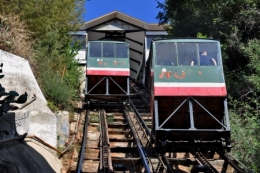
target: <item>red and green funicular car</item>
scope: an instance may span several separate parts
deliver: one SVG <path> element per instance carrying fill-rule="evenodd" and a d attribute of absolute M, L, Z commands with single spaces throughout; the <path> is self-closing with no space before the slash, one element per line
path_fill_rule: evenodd
<path fill-rule="evenodd" d="M 230 148 L 229 142 L 230 134 L 230 127 L 227 106 L 227 94 L 223 70 L 220 44 L 218 40 L 200 39 L 166 39 L 164 40 L 157 40 L 152 42 L 149 57 L 146 66 L 146 84 L 151 90 L 151 111 L 153 119 L 153 131 L 155 134 L 157 143 L 165 143 L 165 141 L 170 141 L 178 146 L 173 146 L 176 148 L 186 145 L 195 146 L 222 147 L 225 142 L 225 147 Z M 198 145 L 190 145 L 196 141 Z"/>
<path fill-rule="evenodd" d="M 113 41 L 101 40 L 99 41 L 89 41 L 88 44 L 87 58 L 86 73 L 86 79 L 85 94 L 87 99 L 96 98 L 100 98 L 101 100 L 105 100 L 109 98 L 112 99 L 117 99 L 121 97 L 125 98 L 125 96 L 129 96 L 129 78 L 130 74 L 129 55 L 129 43 L 121 41 Z"/>

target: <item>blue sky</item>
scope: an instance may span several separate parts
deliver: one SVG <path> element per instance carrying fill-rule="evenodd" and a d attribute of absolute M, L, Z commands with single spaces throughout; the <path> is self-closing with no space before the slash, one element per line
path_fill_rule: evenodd
<path fill-rule="evenodd" d="M 158 7 L 157 9 L 157 4 L 156 0 L 91 0 L 86 2 L 85 6 L 86 12 L 84 16 L 85 21 L 88 21 L 96 18 L 114 11 L 118 11 L 130 16 L 138 19 L 143 21 L 147 23 L 158 23 L 158 21 L 156 17 L 159 11 Z M 165 0 L 160 0 L 158 1 L 162 2 Z"/>

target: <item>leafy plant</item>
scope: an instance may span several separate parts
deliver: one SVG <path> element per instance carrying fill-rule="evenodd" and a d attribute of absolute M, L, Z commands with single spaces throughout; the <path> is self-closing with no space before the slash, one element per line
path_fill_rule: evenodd
<path fill-rule="evenodd" d="M 99 123 L 99 114 L 91 114 L 91 116 L 89 118 L 89 122 L 92 123 Z"/>
<path fill-rule="evenodd" d="M 246 165 L 250 166 L 255 172 L 259 172 L 260 164 L 256 161 L 260 157 L 260 153 L 258 152 L 260 148 L 260 137 L 259 139 L 260 133 L 259 129 L 260 117 L 260 112 L 259 108 L 260 104 L 259 100 L 260 98 L 256 91 L 254 91 L 246 96 L 242 99 L 238 100 L 230 97 L 229 102 L 231 108 L 229 112 L 231 124 L 232 142 L 233 147 L 232 151 L 239 160 Z"/>
<path fill-rule="evenodd" d="M 109 124 L 113 122 L 114 120 L 114 116 L 113 115 L 111 116 L 107 116 L 107 123 Z"/>
<path fill-rule="evenodd" d="M 56 112 L 59 110 L 57 106 L 55 106 L 55 104 L 51 101 L 47 101 L 47 105 L 50 109 L 51 111 Z"/>

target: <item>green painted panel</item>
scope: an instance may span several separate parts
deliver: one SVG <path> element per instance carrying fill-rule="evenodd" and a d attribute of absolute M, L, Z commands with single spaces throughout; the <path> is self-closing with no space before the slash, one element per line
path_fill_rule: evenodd
<path fill-rule="evenodd" d="M 155 66 L 154 69 L 154 82 L 177 82 L 192 83 L 190 82 L 199 83 L 221 83 L 225 82 L 224 77 L 223 70 L 221 66 Z"/>
<path fill-rule="evenodd" d="M 224 83 L 224 76 L 222 64 L 222 59 L 220 45 L 219 41 L 214 40 L 200 39 L 169 39 L 167 40 L 158 40 L 153 42 L 153 46 L 151 51 L 152 61 L 152 68 L 154 72 L 154 82 L 173 82 L 196 83 Z M 194 62 L 194 66 L 190 66 L 192 61 Z"/>
<path fill-rule="evenodd" d="M 87 67 L 104 68 L 124 68 L 129 69 L 129 59 L 125 58 L 91 58 L 91 57 L 87 59 Z"/>

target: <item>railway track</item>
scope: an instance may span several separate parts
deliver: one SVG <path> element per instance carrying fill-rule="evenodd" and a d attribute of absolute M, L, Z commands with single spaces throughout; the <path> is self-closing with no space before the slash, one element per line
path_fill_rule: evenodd
<path fill-rule="evenodd" d="M 139 152 L 143 150 L 139 142 L 135 140 L 135 135 L 131 130 L 130 123 L 129 123 L 125 114 L 127 112 L 122 109 L 102 109 L 98 111 L 99 124 L 98 129 L 99 131 L 94 138 L 90 135 L 94 136 L 93 131 L 85 131 L 85 134 L 88 134 L 88 140 L 84 146 L 86 146 L 85 151 L 81 151 L 81 158 L 78 165 L 77 172 L 105 172 L 116 172 L 120 171 L 135 172 L 142 172 L 143 166 L 142 162 L 146 159 L 144 155 Z M 97 112 L 88 111 L 90 119 L 97 115 Z M 91 122 L 86 121 L 86 125 Z M 146 167 L 149 169 L 149 166 Z M 99 138 L 96 137 L 99 136 Z"/>
<path fill-rule="evenodd" d="M 156 154 L 155 148 L 152 147 L 149 137 L 144 129 L 140 123 L 140 120 L 136 117 L 134 112 L 129 109 L 116 109 L 106 108 L 98 111 L 99 123 L 99 138 L 96 137 L 95 142 L 88 137 L 88 141 L 82 140 L 87 143 L 82 146 L 86 146 L 85 151 L 81 150 L 81 158 L 78 165 L 77 172 L 115 172 L 119 171 L 132 172 L 159 172 L 166 172 L 166 168 L 162 161 L 162 157 Z M 89 124 L 88 120 L 92 118 L 92 116 L 98 114 L 94 112 L 88 111 L 88 113 L 85 124 Z M 90 135 L 93 131 L 87 131 L 87 130 L 83 133 Z M 94 155 L 96 156 L 94 159 Z"/>
<path fill-rule="evenodd" d="M 166 172 L 171 173 L 175 172 L 172 167 L 168 159 L 162 151 L 158 151 L 154 146 L 154 136 L 153 136 L 151 131 L 152 123 L 152 119 L 150 111 L 150 100 L 149 96 L 150 96 L 149 90 L 141 85 L 135 84 L 136 83 L 131 83 L 131 88 L 133 93 L 137 93 L 132 95 L 130 101 L 130 105 L 133 111 L 133 116 L 131 117 L 131 121 L 135 124 L 136 130 L 137 128 L 136 133 L 141 141 L 143 146 L 143 150 L 146 151 L 146 156 L 149 161 L 150 169 L 151 172 Z"/>
<path fill-rule="evenodd" d="M 108 173 L 113 172 L 133 172 L 162 173 L 167 172 L 171 173 L 180 172 L 205 172 L 216 173 L 221 172 L 232 173 L 249 172 L 243 165 L 233 158 L 230 154 L 218 152 L 218 158 L 205 156 L 203 152 L 187 149 L 187 153 L 174 153 L 173 151 L 169 151 L 162 147 L 158 149 L 154 144 L 154 137 L 151 131 L 152 123 L 152 118 L 150 112 L 149 97 L 149 91 L 145 88 L 131 83 L 131 96 L 129 106 L 113 107 L 96 110 L 87 110 L 87 114 L 85 119 L 84 138 L 76 172 L 78 173 L 83 172 L 85 173 L 100 172 Z M 95 130 L 86 128 L 90 124 L 97 129 Z M 97 120 L 95 123 L 91 122 L 94 116 Z M 221 167 L 217 165 L 221 163 Z"/>

